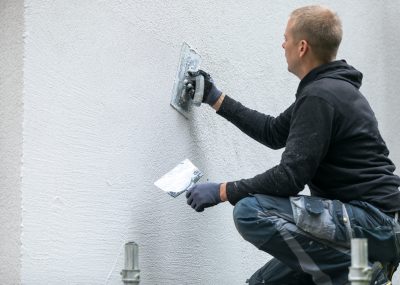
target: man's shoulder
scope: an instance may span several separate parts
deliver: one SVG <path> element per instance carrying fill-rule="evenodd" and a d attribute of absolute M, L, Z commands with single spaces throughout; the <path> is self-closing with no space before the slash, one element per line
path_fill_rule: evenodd
<path fill-rule="evenodd" d="M 352 85 L 345 81 L 338 79 L 326 77 L 327 78 L 321 78 L 312 82 L 305 87 L 299 95 L 298 93 L 298 99 L 306 97 L 318 97 L 328 102 L 333 103 L 337 101 L 338 97 L 343 97 L 344 94 L 349 98 L 355 96 L 359 98 L 360 94 L 359 90 Z"/>
<path fill-rule="evenodd" d="M 322 99 L 325 101 L 330 101 L 329 98 L 330 97 L 334 94 L 334 88 L 330 86 L 329 81 L 329 80 L 322 79 L 313 82 L 308 85 L 303 89 L 301 93 L 299 93 L 297 97 L 297 101 L 299 100 L 303 100 L 307 98 L 317 97 Z"/>

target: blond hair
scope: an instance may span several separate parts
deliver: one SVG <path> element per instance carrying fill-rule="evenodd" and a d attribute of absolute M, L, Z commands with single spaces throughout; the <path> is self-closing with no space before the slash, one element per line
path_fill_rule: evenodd
<path fill-rule="evenodd" d="M 342 39 L 342 24 L 337 14 L 328 8 L 317 5 L 313 5 L 296 9 L 291 13 L 290 18 L 293 22 L 292 31 L 293 37 L 298 41 L 303 40 L 307 41 L 316 57 L 323 62 L 329 62 L 335 59 L 338 49 Z"/>

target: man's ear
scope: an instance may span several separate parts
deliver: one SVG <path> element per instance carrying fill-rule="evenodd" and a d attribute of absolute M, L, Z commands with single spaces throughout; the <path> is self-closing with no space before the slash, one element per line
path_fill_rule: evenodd
<path fill-rule="evenodd" d="M 305 40 L 301 40 L 298 45 L 299 58 L 300 57 L 302 57 L 306 55 L 310 47 L 309 46 L 307 41 Z"/>

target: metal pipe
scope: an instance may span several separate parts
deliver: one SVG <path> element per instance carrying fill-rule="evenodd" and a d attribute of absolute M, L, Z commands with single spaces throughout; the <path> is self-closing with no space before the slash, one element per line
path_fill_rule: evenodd
<path fill-rule="evenodd" d="M 369 285 L 371 280 L 372 270 L 368 265 L 368 239 L 358 239 L 356 238 L 351 240 L 351 267 L 349 267 L 349 280 L 351 283 L 351 285 Z"/>
<path fill-rule="evenodd" d="M 129 242 L 125 244 L 125 269 L 121 270 L 122 280 L 125 284 L 133 285 L 136 285 L 140 283 L 140 278 L 139 261 L 138 263 L 139 258 L 138 245 L 134 242 Z"/>

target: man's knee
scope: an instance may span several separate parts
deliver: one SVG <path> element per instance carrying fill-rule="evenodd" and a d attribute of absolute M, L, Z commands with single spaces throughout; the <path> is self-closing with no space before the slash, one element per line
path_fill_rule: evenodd
<path fill-rule="evenodd" d="M 262 210 L 256 198 L 252 197 L 246 197 L 238 202 L 235 206 L 233 212 L 233 216 L 235 225 L 238 231 L 242 236 L 246 240 L 250 241 L 253 235 L 254 231 L 257 231 L 260 216 L 259 214 Z"/>
<path fill-rule="evenodd" d="M 287 212 L 287 205 L 289 205 L 288 199 L 284 199 L 277 197 L 263 195 L 257 196 L 257 195 L 242 199 L 234 207 L 233 215 L 236 228 L 243 238 L 257 247 L 260 248 L 267 242 L 273 238 L 281 238 L 279 232 L 280 230 L 287 221 L 280 217 L 275 213 Z"/>

